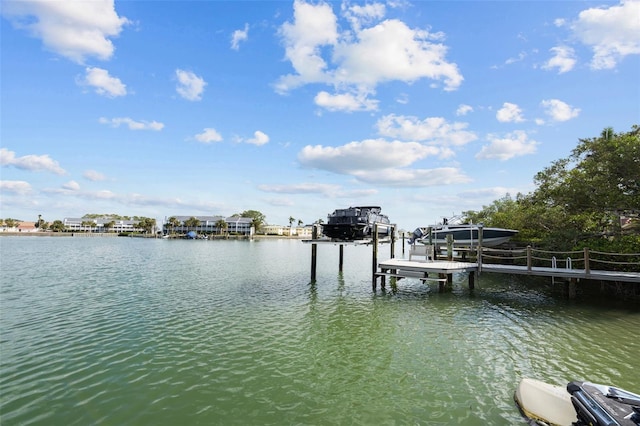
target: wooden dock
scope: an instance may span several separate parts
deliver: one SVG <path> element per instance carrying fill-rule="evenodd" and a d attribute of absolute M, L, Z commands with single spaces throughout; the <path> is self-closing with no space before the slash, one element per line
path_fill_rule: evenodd
<path fill-rule="evenodd" d="M 378 278 L 380 279 L 382 289 L 385 289 L 386 278 L 412 278 L 419 279 L 425 282 L 433 281 L 438 282 L 441 291 L 446 283 L 452 283 L 452 273 L 469 273 L 469 288 L 474 289 L 475 275 L 484 272 L 537 276 L 542 276 L 568 279 L 574 285 L 578 279 L 640 283 L 640 272 L 627 272 L 560 268 L 495 264 L 481 264 L 470 262 L 435 260 L 419 261 L 393 258 L 378 263 L 379 270 L 374 275 L 372 285 L 373 290 L 376 291 Z M 437 273 L 437 278 L 433 276 Z"/>
<path fill-rule="evenodd" d="M 585 248 L 579 251 L 567 252 L 553 252 L 535 249 L 529 246 L 524 249 L 492 249 L 480 246 L 473 249 L 459 247 L 454 250 L 462 256 L 462 261 L 455 261 L 453 241 L 447 243 L 446 260 L 442 260 L 442 252 L 438 247 L 423 245 L 410 245 L 408 259 L 395 259 L 395 238 L 380 239 L 376 228 L 371 239 L 351 241 L 337 241 L 318 238 L 318 226 L 314 226 L 313 238 L 302 242 L 311 244 L 311 280 L 315 282 L 316 274 L 317 244 L 338 245 L 340 250 L 339 263 L 339 270 L 342 271 L 344 245 L 370 245 L 372 249 L 372 289 L 376 292 L 378 280 L 384 290 L 387 278 L 394 279 L 393 283 L 399 279 L 410 278 L 418 279 L 425 283 L 437 282 L 441 291 L 452 282 L 453 273 L 467 273 L 469 277 L 469 288 L 474 289 L 475 277 L 483 272 L 562 278 L 569 282 L 569 297 L 575 297 L 575 288 L 578 280 L 612 281 L 631 284 L 640 283 L 640 272 L 628 272 L 593 268 L 592 266 L 601 265 L 615 269 L 639 269 L 640 265 L 638 261 L 639 253 L 603 253 Z M 390 259 L 378 262 L 378 245 L 385 242 L 390 244 Z M 476 262 L 466 261 L 467 257 L 475 257 Z M 584 268 L 574 268 L 574 264 L 580 264 Z M 551 263 L 551 267 L 537 266 Z M 395 225 L 385 225 L 389 227 L 394 231 Z M 629 261 L 621 261 L 624 256 Z M 404 243 L 401 249 L 404 255 Z M 557 267 L 562 263 L 566 267 Z"/>

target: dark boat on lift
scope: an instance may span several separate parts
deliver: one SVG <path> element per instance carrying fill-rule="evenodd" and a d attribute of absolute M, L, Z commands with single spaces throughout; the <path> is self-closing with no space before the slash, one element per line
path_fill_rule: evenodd
<path fill-rule="evenodd" d="M 328 222 L 322 225 L 322 231 L 325 236 L 332 239 L 349 241 L 372 238 L 375 224 L 382 225 L 390 225 L 390 221 L 386 215 L 381 214 L 381 208 L 378 206 L 357 206 L 344 209 L 336 209 L 333 213 L 328 215 Z M 388 236 L 391 231 L 391 226 L 380 226 L 378 229 L 378 236 Z"/>

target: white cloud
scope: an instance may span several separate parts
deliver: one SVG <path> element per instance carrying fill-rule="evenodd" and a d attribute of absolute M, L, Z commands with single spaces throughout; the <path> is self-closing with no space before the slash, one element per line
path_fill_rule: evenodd
<path fill-rule="evenodd" d="M 464 145 L 477 139 L 477 136 L 472 132 L 466 130 L 468 124 L 458 122 L 450 123 L 441 117 L 430 117 L 420 121 L 417 117 L 409 116 L 398 116 L 392 114 L 379 118 L 376 126 L 379 134 L 386 137 L 395 138 L 412 141 L 427 141 L 434 145 L 440 145 L 444 146 L 451 145 L 457 146 Z"/>
<path fill-rule="evenodd" d="M 370 196 L 377 194 L 379 190 L 371 188 L 365 189 L 346 190 L 340 185 L 316 183 L 299 183 L 301 184 L 281 185 L 269 185 L 265 184 L 257 186 L 259 190 L 270 193 L 283 194 L 297 194 L 295 195 L 306 194 L 321 195 L 328 198 L 346 198 L 350 199 L 359 198 Z M 273 205 L 293 205 L 293 202 L 285 198 L 277 198 L 267 201 Z"/>
<path fill-rule="evenodd" d="M 392 168 L 380 170 L 364 170 L 353 173 L 360 181 L 371 184 L 382 185 L 396 187 L 424 187 L 446 185 L 459 184 L 471 182 L 471 179 L 458 169 L 451 167 L 441 167 L 443 168 L 425 169 L 410 169 Z"/>
<path fill-rule="evenodd" d="M 352 28 L 340 31 L 337 18 L 329 3 L 310 4 L 299 0 L 294 2 L 294 21 L 283 24 L 279 31 L 285 46 L 285 57 L 290 61 L 295 73 L 281 76 L 275 86 L 277 92 L 284 93 L 304 85 L 316 83 L 329 85 L 337 89 L 338 94 L 332 95 L 322 91 L 316 98 L 316 104 L 330 109 L 348 111 L 373 109 L 373 101 L 361 102 L 375 91 L 378 84 L 388 81 L 401 81 L 409 83 L 426 78 L 442 83 L 445 90 L 456 90 L 464 80 L 456 64 L 446 61 L 447 46 L 439 42 L 443 39 L 442 33 L 431 33 L 426 30 L 409 28 L 404 22 L 392 19 L 377 22 L 385 16 L 385 6 L 377 3 L 361 6 L 343 5 L 343 12 Z"/>
<path fill-rule="evenodd" d="M 126 85 L 122 83 L 120 79 L 110 76 L 108 71 L 97 67 L 90 67 L 85 69 L 85 75 L 84 79 L 78 79 L 78 84 L 90 86 L 94 87 L 96 93 L 105 96 L 113 98 L 119 96 L 123 96 L 127 94 Z"/>
<path fill-rule="evenodd" d="M 550 49 L 550 51 L 555 55 L 545 63 L 542 68 L 550 70 L 557 68 L 559 74 L 567 72 L 573 69 L 576 63 L 575 54 L 574 50 L 570 47 L 564 46 L 558 46 Z"/>
<path fill-rule="evenodd" d="M 362 5 L 353 5 L 346 3 L 342 3 L 341 7 L 343 16 L 348 20 L 353 28 L 357 31 L 364 25 L 370 24 L 383 18 L 386 13 L 386 8 L 384 4 L 380 3 L 373 3 Z"/>
<path fill-rule="evenodd" d="M 464 116 L 471 112 L 475 111 L 474 110 L 472 106 L 464 104 L 460 104 L 456 111 L 456 115 L 459 116 Z"/>
<path fill-rule="evenodd" d="M 298 183 L 300 184 L 280 185 L 270 185 L 264 184 L 257 186 L 261 191 L 282 194 L 324 194 L 331 195 L 341 191 L 341 186 L 339 185 L 316 183 Z"/>
<path fill-rule="evenodd" d="M 77 191 L 80 189 L 80 185 L 75 181 L 72 180 L 62 185 L 62 188 L 68 190 L 73 191 Z"/>
<path fill-rule="evenodd" d="M 520 52 L 517 57 L 512 57 L 507 59 L 505 62 L 506 65 L 511 65 L 511 64 L 523 61 L 526 57 L 527 56 L 526 52 Z"/>
<path fill-rule="evenodd" d="M 528 135 L 522 131 L 516 131 L 501 137 L 492 134 L 488 135 L 489 145 L 483 146 L 481 150 L 476 156 L 477 159 L 497 159 L 503 161 L 516 157 L 536 153 L 538 142 L 529 139 Z"/>
<path fill-rule="evenodd" d="M 381 139 L 371 139 L 358 142 L 352 142 L 342 146 L 336 147 L 318 145 L 314 146 L 307 145 L 298 153 L 298 160 L 305 167 L 321 169 L 341 174 L 353 174 L 359 171 L 368 170 L 376 170 L 399 167 L 404 167 L 428 156 L 438 155 L 440 151 L 438 147 L 426 146 L 416 142 L 388 142 Z"/>
<path fill-rule="evenodd" d="M 0 180 L 0 191 L 4 192 L 17 194 L 20 195 L 24 195 L 28 194 L 31 190 L 31 186 L 28 182 L 24 181 L 14 181 Z"/>
<path fill-rule="evenodd" d="M 545 110 L 545 113 L 552 118 L 552 120 L 560 122 L 567 121 L 578 116 L 580 112 L 580 108 L 574 108 L 564 102 L 557 99 L 551 99 L 547 100 L 544 100 L 540 103 Z"/>
<path fill-rule="evenodd" d="M 254 137 L 247 140 L 246 142 L 254 145 L 261 146 L 269 142 L 270 139 L 268 135 L 263 132 L 258 130 L 258 131 L 254 132 Z"/>
<path fill-rule="evenodd" d="M 496 117 L 498 121 L 503 122 L 520 122 L 524 121 L 522 114 L 522 110 L 518 106 L 518 105 L 507 102 L 505 102 L 502 108 L 497 112 Z"/>
<path fill-rule="evenodd" d="M 113 42 L 109 39 L 119 35 L 124 25 L 129 23 L 127 18 L 118 16 L 113 0 L 73 1 L 46 1 L 39 0 L 35 1 L 2 1 L 3 15 L 9 17 L 15 27 L 24 29 L 30 32 L 32 36 L 41 39 L 46 48 L 78 63 L 83 63 L 87 57 L 95 57 L 102 60 L 107 60 L 112 57 L 114 50 Z"/>
<path fill-rule="evenodd" d="M 192 72 L 179 69 L 176 70 L 176 75 L 178 82 L 176 89 L 179 95 L 185 99 L 192 101 L 197 101 L 201 100 L 204 89 L 207 84 L 203 79 Z"/>
<path fill-rule="evenodd" d="M 90 181 L 102 181 L 106 180 L 106 179 L 105 175 L 94 170 L 86 170 L 83 174 L 84 178 Z"/>
<path fill-rule="evenodd" d="M 579 15 L 577 20 L 573 22 L 570 27 L 575 37 L 593 50 L 593 56 L 591 62 L 591 69 L 613 69 L 625 56 L 640 54 L 640 0 L 622 0 L 619 5 L 608 7 L 597 7 L 584 10 Z"/>
<path fill-rule="evenodd" d="M 332 95 L 325 91 L 321 91 L 316 96 L 314 100 L 315 104 L 330 111 L 345 111 L 349 112 L 358 111 L 373 111 L 378 109 L 378 101 L 376 100 L 368 99 L 364 93 L 351 94 L 349 93 L 338 94 Z"/>
<path fill-rule="evenodd" d="M 28 155 L 21 157 L 16 157 L 14 152 L 4 148 L 0 148 L 0 166 L 12 166 L 19 169 L 30 171 L 47 171 L 59 175 L 64 175 L 68 173 L 65 170 L 61 168 L 58 162 L 52 159 L 47 155 Z"/>
<path fill-rule="evenodd" d="M 221 142 L 223 139 L 221 135 L 213 128 L 205 128 L 203 132 L 196 135 L 194 137 L 197 141 L 206 144 L 214 142 Z"/>
<path fill-rule="evenodd" d="M 244 42 L 244 41 L 248 40 L 249 25 L 245 23 L 244 29 L 242 30 L 236 30 L 232 33 L 231 42 L 231 48 L 234 50 L 239 50 L 239 46 L 240 42 Z"/>
<path fill-rule="evenodd" d="M 130 130 L 148 130 L 159 131 L 164 128 L 164 124 L 156 121 L 136 121 L 130 118 L 126 117 L 121 117 L 109 119 L 102 117 L 99 120 L 100 123 L 105 124 L 109 124 L 113 127 L 118 127 L 121 125 L 127 125 Z"/>

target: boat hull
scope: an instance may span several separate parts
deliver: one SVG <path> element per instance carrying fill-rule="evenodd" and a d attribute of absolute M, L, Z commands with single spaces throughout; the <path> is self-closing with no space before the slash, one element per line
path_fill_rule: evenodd
<path fill-rule="evenodd" d="M 588 425 L 595 426 L 640 426 L 640 395 L 610 386 L 579 381 L 570 382 L 566 387 L 552 385 L 533 379 L 523 378 L 516 389 L 514 399 L 523 416 L 528 420 L 531 425 L 558 426 Z"/>
<path fill-rule="evenodd" d="M 430 236 L 427 229 L 419 232 L 422 234 L 419 238 L 420 242 L 427 244 L 443 245 L 447 243 L 447 238 L 450 234 L 453 238 L 453 246 L 477 247 L 479 243 L 479 228 L 475 226 L 467 226 L 465 227 L 454 227 L 438 228 L 432 229 Z M 493 247 L 498 246 L 507 242 L 518 233 L 518 231 L 509 229 L 497 228 L 482 228 L 482 247 Z M 415 236 L 418 230 L 413 232 Z"/>
<path fill-rule="evenodd" d="M 374 206 L 364 206 L 362 207 L 350 207 L 347 209 L 338 209 L 328 216 L 328 223 L 322 225 L 322 233 L 327 237 L 336 240 L 359 240 L 372 238 L 374 230 L 376 225 L 384 225 L 378 227 L 378 236 L 388 236 L 391 231 L 391 227 L 388 217 L 380 213 L 380 207 Z"/>
<path fill-rule="evenodd" d="M 570 426 L 578 420 L 576 413 L 571 401 L 571 396 L 564 387 L 549 384 L 533 379 L 523 378 L 518 385 L 515 392 L 514 397 L 515 402 L 523 416 L 528 420 L 531 425 L 566 426 Z"/>

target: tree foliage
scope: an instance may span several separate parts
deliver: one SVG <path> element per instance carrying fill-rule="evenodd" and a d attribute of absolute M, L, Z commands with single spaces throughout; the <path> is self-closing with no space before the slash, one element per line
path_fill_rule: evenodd
<path fill-rule="evenodd" d="M 259 211 L 255 210 L 246 210 L 240 214 L 241 217 L 245 217 L 252 218 L 252 225 L 256 232 L 260 231 L 266 222 L 266 216 Z"/>
<path fill-rule="evenodd" d="M 536 189 L 530 194 L 517 194 L 515 199 L 508 195 L 477 211 L 463 212 L 466 219 L 475 223 L 483 222 L 487 226 L 503 227 L 520 230 L 517 240 L 552 250 L 571 250 L 587 246 L 603 248 L 608 245 L 619 245 L 614 241 L 623 235 L 620 225 L 621 217 L 628 216 L 637 218 L 640 211 L 640 128 L 635 124 L 630 132 L 616 133 L 610 128 L 605 128 L 597 138 L 581 139 L 568 158 L 559 159 L 534 176 Z M 629 226 L 632 236 L 627 235 L 625 247 L 627 252 L 638 245 L 640 238 L 637 227 Z"/>

